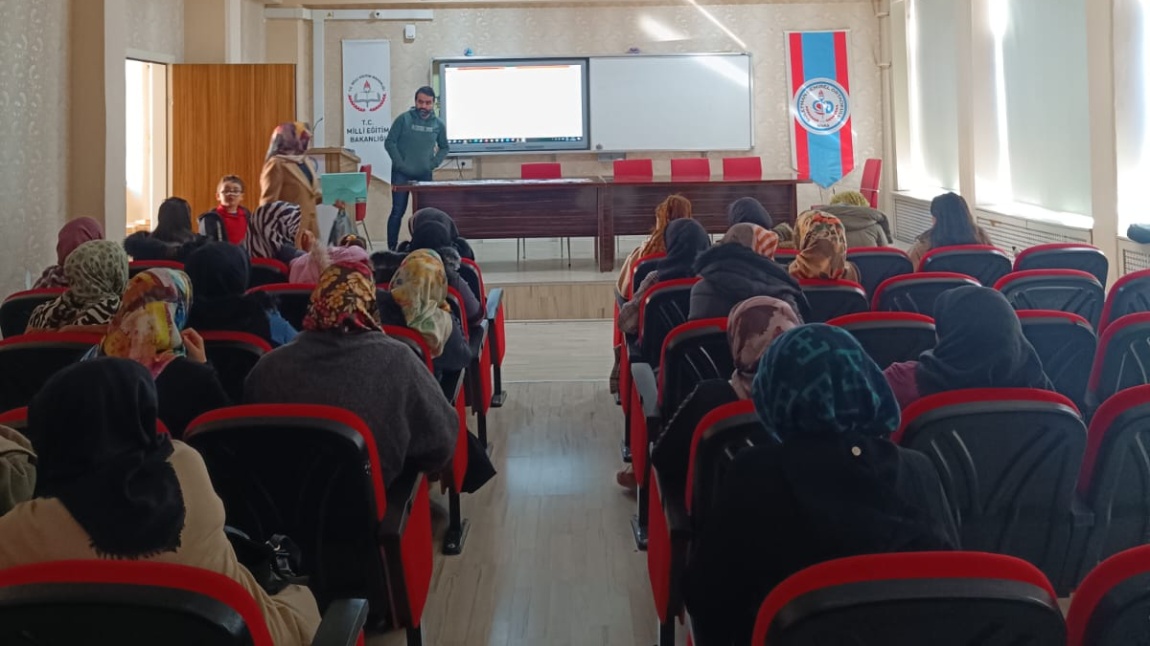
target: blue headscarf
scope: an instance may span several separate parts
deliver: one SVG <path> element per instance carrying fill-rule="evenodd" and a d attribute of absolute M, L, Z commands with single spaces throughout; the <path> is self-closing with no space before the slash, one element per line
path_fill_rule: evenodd
<path fill-rule="evenodd" d="M 882 372 L 853 337 L 842 329 L 822 324 L 809 324 L 792 329 L 777 339 L 762 358 L 752 386 L 752 397 L 757 412 L 765 427 L 784 441 L 794 434 L 853 433 L 876 437 L 886 437 L 898 428 L 901 410 Z"/>

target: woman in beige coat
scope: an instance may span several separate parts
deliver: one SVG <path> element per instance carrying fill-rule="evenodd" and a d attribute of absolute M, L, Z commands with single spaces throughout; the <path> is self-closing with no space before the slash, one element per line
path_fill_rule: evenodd
<path fill-rule="evenodd" d="M 316 205 L 323 200 L 317 168 L 306 155 L 312 135 L 303 122 L 288 122 L 278 126 L 272 135 L 266 161 L 261 174 L 261 206 L 278 201 L 299 204 L 301 211 L 301 223 L 295 244 L 298 249 L 302 247 L 302 233 L 309 230 L 317 240 L 321 240 L 316 213 Z"/>

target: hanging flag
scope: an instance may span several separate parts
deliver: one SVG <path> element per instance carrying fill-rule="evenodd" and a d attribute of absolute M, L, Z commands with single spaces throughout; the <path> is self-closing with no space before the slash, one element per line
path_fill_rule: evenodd
<path fill-rule="evenodd" d="M 787 32 L 787 67 L 791 94 L 790 110 L 793 121 L 792 164 L 800 177 L 809 178 L 823 188 L 828 188 L 854 169 L 853 137 L 848 66 L 849 31 Z"/>
<path fill-rule="evenodd" d="M 390 76 L 390 48 L 388 40 L 342 40 L 343 85 L 344 89 L 343 104 L 343 145 L 359 156 L 363 164 L 372 165 L 372 175 L 391 182 L 391 160 L 384 145 L 392 123 Z"/>

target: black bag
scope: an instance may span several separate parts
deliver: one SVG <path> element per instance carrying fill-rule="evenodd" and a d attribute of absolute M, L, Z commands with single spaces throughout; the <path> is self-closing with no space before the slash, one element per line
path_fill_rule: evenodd
<path fill-rule="evenodd" d="M 224 531 L 231 544 L 241 565 L 248 569 L 262 589 L 270 595 L 275 595 L 291 584 L 307 585 L 307 577 L 296 575 L 302 568 L 302 561 L 299 547 L 289 537 L 282 535 L 274 535 L 266 542 L 262 543 L 252 539 L 243 531 L 226 525 Z"/>

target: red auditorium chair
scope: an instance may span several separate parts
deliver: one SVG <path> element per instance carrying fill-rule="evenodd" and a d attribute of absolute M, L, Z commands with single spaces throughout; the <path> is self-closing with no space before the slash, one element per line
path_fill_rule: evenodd
<path fill-rule="evenodd" d="M 1098 328 L 1100 334 L 1104 332 L 1110 323 L 1123 316 L 1135 313 L 1150 312 L 1150 269 L 1130 273 L 1118 279 L 1109 291 Z"/>
<path fill-rule="evenodd" d="M 484 447 L 488 446 L 488 440 L 486 416 L 490 409 L 493 387 L 488 339 L 489 331 L 489 322 L 485 317 L 478 326 L 468 326 L 462 296 L 455 288 L 449 288 L 447 301 L 453 313 L 462 324 L 462 331 L 464 338 L 470 346 L 472 361 L 465 373 L 466 388 L 465 398 L 477 420 L 477 434 L 480 442 Z"/>
<path fill-rule="evenodd" d="M 1068 646 L 1134 646 L 1150 643 L 1150 624 L 1146 621 L 1150 612 L 1150 545 L 1143 545 L 1119 553 L 1105 560 L 1087 575 L 1072 598 L 1067 617 Z"/>
<path fill-rule="evenodd" d="M 935 248 L 922 257 L 918 269 L 922 272 L 953 272 L 971 276 L 985 286 L 993 286 L 998 280 L 1012 271 L 1012 263 L 1005 252 L 991 245 L 956 245 Z"/>
<path fill-rule="evenodd" d="M 778 249 L 775 254 L 774 260 L 785 267 L 788 267 L 798 255 L 798 251 L 795 249 Z"/>
<path fill-rule="evenodd" d="M 762 162 L 760 157 L 728 157 L 722 159 L 723 169 L 723 176 L 724 180 L 733 181 L 758 181 L 762 179 Z"/>
<path fill-rule="evenodd" d="M 528 180 L 541 180 L 562 179 L 562 173 L 561 164 L 557 162 L 540 162 L 536 163 L 525 163 L 521 164 L 521 179 Z"/>
<path fill-rule="evenodd" d="M 852 281 L 838 280 L 804 279 L 799 281 L 802 290 L 810 306 L 810 315 L 806 318 L 807 323 L 825 322 L 834 318 L 868 311 L 870 307 L 865 290 L 861 284 Z"/>
<path fill-rule="evenodd" d="M 249 284 L 249 288 L 273 284 L 289 283 L 290 269 L 288 265 L 276 259 L 264 258 L 252 258 L 251 262 Z"/>
<path fill-rule="evenodd" d="M 921 353 L 934 348 L 937 341 L 934 319 L 925 315 L 903 312 L 864 312 L 834 318 L 826 323 L 846 330 L 857 340 L 871 358 L 883 369 L 897 362 L 916 361 Z"/>
<path fill-rule="evenodd" d="M 23 433 L 27 427 L 27 423 L 28 411 L 27 407 L 21 407 L 0 413 L 0 425 L 19 431 Z"/>
<path fill-rule="evenodd" d="M 302 330 L 310 302 L 311 295 L 315 288 L 315 284 L 296 283 L 282 283 L 258 286 L 249 289 L 248 293 L 260 292 L 269 295 L 274 300 L 281 315 L 297 330 Z"/>
<path fill-rule="evenodd" d="M 914 267 L 906 253 L 899 249 L 892 247 L 858 247 L 848 249 L 847 256 L 847 261 L 852 263 L 857 267 L 860 280 L 864 287 L 868 296 L 872 296 L 879 285 L 889 278 L 914 272 Z"/>
<path fill-rule="evenodd" d="M 1116 393 L 1124 389 L 1150 383 L 1150 312 L 1124 315 L 1112 323 L 1102 332 L 1092 366 L 1087 389 L 1087 399 L 1090 407 L 1094 408 Z"/>
<path fill-rule="evenodd" d="M 1028 562 L 1007 556 L 974 552 L 923 552 L 865 555 L 834 560 L 815 565 L 787 578 L 768 595 L 758 611 L 751 643 L 755 646 L 793 646 L 817 644 L 850 644 L 854 646 L 922 646 L 929 643 L 950 646 L 984 646 L 995 644 L 1059 646 L 1066 640 L 1066 627 L 1050 582 Z"/>
<path fill-rule="evenodd" d="M 1021 251 L 1016 257 L 1014 263 L 1014 271 L 1041 269 L 1076 269 L 1092 274 L 1104 288 L 1108 279 L 1109 263 L 1104 253 L 1095 246 L 1083 243 L 1054 243 L 1034 246 Z"/>
<path fill-rule="evenodd" d="M 701 158 L 675 158 L 670 160 L 671 170 L 671 176 L 673 181 L 708 181 L 711 177 L 710 159 L 703 157 Z"/>
<path fill-rule="evenodd" d="M 374 248 L 374 244 L 371 240 L 368 228 L 366 224 L 367 210 L 367 202 L 365 198 L 364 200 L 357 200 L 354 206 L 354 218 L 356 225 L 356 231 L 361 232 L 367 242 L 369 250 Z M 365 164 L 360 166 L 359 172 L 366 175 L 366 184 L 369 190 L 373 174 L 373 164 Z"/>
<path fill-rule="evenodd" d="M 865 161 L 863 171 L 860 187 L 860 193 L 867 198 L 870 207 L 874 209 L 878 209 L 879 204 L 881 169 L 883 160 L 872 158 Z"/>
<path fill-rule="evenodd" d="M 94 347 L 100 344 L 103 338 L 100 334 L 69 332 L 38 332 L 6 338 L 0 342 L 0 410 L 7 410 L 27 406 L 38 391 L 55 373 L 77 362 Z"/>
<path fill-rule="evenodd" d="M 991 388 L 959 390 L 932 395 L 912 403 L 903 412 L 901 426 L 892 439 L 903 447 L 923 452 L 935 464 L 958 525 L 962 549 L 1013 555 L 1033 563 L 1057 581 L 1070 540 L 1071 513 L 1075 482 L 1082 463 L 1087 431 L 1072 401 L 1056 392 L 1031 389 Z"/>
<path fill-rule="evenodd" d="M 488 326 L 488 343 L 485 349 L 487 353 L 485 360 L 488 364 L 486 370 L 492 374 L 493 383 L 491 387 L 490 406 L 496 408 L 501 407 L 506 399 L 506 393 L 502 388 L 501 367 L 506 351 L 506 340 L 503 301 L 502 303 L 503 288 L 497 288 L 487 291 L 479 266 L 474 260 L 463 259 L 459 272 L 480 300 L 481 306 L 484 310 Z"/>
<path fill-rule="evenodd" d="M 1086 394 L 1089 375 L 1097 347 L 1097 339 L 1089 323 L 1082 317 L 1068 312 L 1045 310 L 1019 310 L 1018 315 L 1023 333 L 1036 351 L 1042 363 L 1044 371 L 1053 383 L 1056 391 L 1072 400 L 1080 410 L 1086 410 Z"/>
<path fill-rule="evenodd" d="M 613 162 L 613 181 L 618 183 L 629 182 L 645 182 L 653 180 L 653 163 L 651 159 L 620 159 Z"/>
<path fill-rule="evenodd" d="M 156 268 L 166 268 L 183 271 L 185 266 L 180 262 L 164 260 L 134 260 L 129 263 L 129 276 L 133 277 L 138 274 L 149 269 Z"/>
<path fill-rule="evenodd" d="M 223 388 L 233 402 L 242 401 L 244 384 L 247 376 L 262 356 L 272 350 L 270 344 L 262 338 L 248 333 L 223 331 L 206 331 L 201 332 L 207 357 L 218 374 Z"/>
<path fill-rule="evenodd" d="M 621 348 L 620 353 L 621 369 L 619 375 L 619 401 L 626 416 L 630 413 L 630 399 L 624 395 L 628 393 L 631 376 L 624 363 L 628 349 L 628 341 L 616 323 L 613 327 L 613 347 Z M 657 268 L 658 263 L 666 254 L 661 252 L 640 258 L 633 264 L 631 281 L 627 286 L 626 299 L 632 298 L 642 281 L 649 273 Z M 613 321 L 618 321 L 619 310 L 626 301 L 617 295 L 613 316 Z M 628 442 L 625 437 L 623 444 L 623 458 L 625 462 L 630 462 L 630 451 Z"/>
<path fill-rule="evenodd" d="M 28 321 L 33 311 L 40 305 L 54 300 L 68 290 L 61 288 L 45 288 L 18 292 L 10 295 L 0 305 L 0 333 L 5 338 L 21 335 L 25 333 Z"/>
<path fill-rule="evenodd" d="M 877 287 L 870 302 L 874 311 L 899 311 L 917 313 L 933 317 L 935 301 L 940 294 L 948 290 L 966 285 L 979 285 L 978 281 L 968 275 L 950 272 L 919 272 L 912 274 L 897 276 L 886 280 Z"/>
<path fill-rule="evenodd" d="M 1021 270 L 1007 275 L 995 282 L 994 288 L 1002 293 L 1016 310 L 1056 310 L 1076 314 L 1084 318 L 1093 326 L 1097 326 L 1105 300 L 1104 288 L 1093 275 L 1083 271 L 1067 269 Z"/>
<path fill-rule="evenodd" d="M 281 404 L 237 406 L 209 412 L 192 421 L 185 434 L 185 440 L 202 454 L 218 496 L 224 501 L 228 524 L 261 541 L 278 532 L 290 536 L 299 546 L 310 577 L 309 585 L 323 610 L 337 599 L 352 597 L 368 599 L 371 624 L 405 628 L 409 644 L 422 644 L 421 621 L 432 577 L 432 535 L 428 484 L 423 473 L 407 471 L 395 477 L 385 493 L 376 444 L 371 431 L 359 417 L 343 409 L 327 406 Z"/>
<path fill-rule="evenodd" d="M 189 646 L 207 644 L 226 646 L 274 646 L 260 605 L 242 585 L 220 573 L 182 565 L 147 561 L 108 560 L 70 560 L 20 566 L 0 571 L 0 644 L 75 644 L 112 643 L 123 646 Z M 363 643 L 363 629 L 369 612 L 364 599 L 339 599 L 329 605 L 311 645 L 316 646 L 344 646 Z"/>

